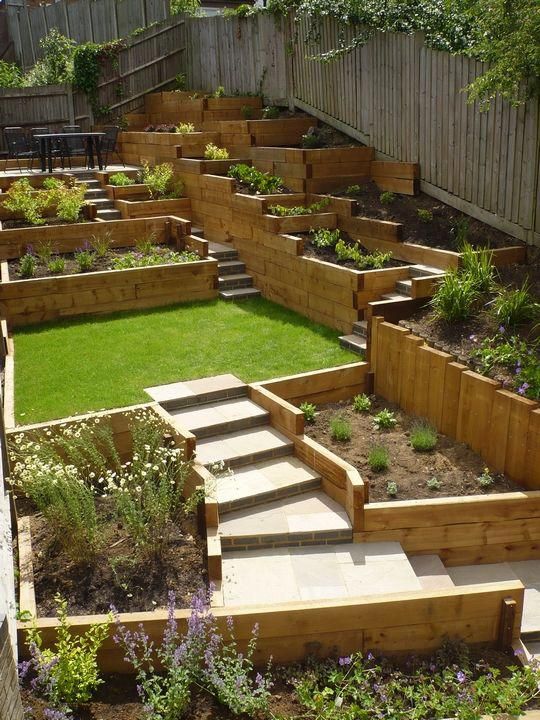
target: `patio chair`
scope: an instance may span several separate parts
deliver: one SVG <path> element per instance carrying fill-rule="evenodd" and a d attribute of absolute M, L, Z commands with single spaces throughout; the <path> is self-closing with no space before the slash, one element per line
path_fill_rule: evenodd
<path fill-rule="evenodd" d="M 22 173 L 21 160 L 31 161 L 28 170 L 32 171 L 34 159 L 39 158 L 39 151 L 32 147 L 28 140 L 26 133 L 22 127 L 7 127 L 3 130 L 5 143 L 8 153 L 8 159 L 16 159 L 19 171 Z"/>
<path fill-rule="evenodd" d="M 85 164 L 86 166 L 87 152 L 86 140 L 82 134 L 80 138 L 75 137 L 69 138 L 65 138 L 63 142 L 67 151 L 67 156 L 70 169 L 72 168 L 71 161 L 71 157 L 83 156 L 85 159 Z M 81 133 L 81 127 L 77 125 L 67 125 L 63 127 L 63 132 L 70 133 Z"/>
<path fill-rule="evenodd" d="M 106 168 L 108 164 L 109 154 L 115 154 L 125 168 L 125 164 L 118 152 L 117 147 L 117 138 L 119 130 L 118 126 L 105 126 L 104 129 L 105 134 L 101 139 L 100 143 L 103 162 L 103 167 Z"/>
<path fill-rule="evenodd" d="M 68 152 L 63 141 L 54 140 L 51 149 L 51 154 L 53 158 L 60 159 L 61 168 L 64 169 L 65 163 L 65 159 L 68 154 Z M 30 147 L 36 150 L 38 157 L 40 154 L 41 149 L 40 144 L 40 140 L 33 137 L 36 135 L 48 134 L 52 131 L 47 127 L 33 127 L 30 132 L 31 136 Z"/>

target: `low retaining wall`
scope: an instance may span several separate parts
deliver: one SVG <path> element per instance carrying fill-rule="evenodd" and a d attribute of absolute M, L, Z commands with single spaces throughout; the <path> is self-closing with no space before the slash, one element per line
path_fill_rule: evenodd
<path fill-rule="evenodd" d="M 374 373 L 374 391 L 388 400 L 397 404 L 410 414 L 427 418 L 439 431 L 460 442 L 464 442 L 481 455 L 491 470 L 504 473 L 518 484 L 528 489 L 540 489 L 540 404 L 501 388 L 500 383 L 469 370 L 466 366 L 455 361 L 452 355 L 429 347 L 422 339 L 406 329 L 373 317 L 370 350 L 371 369 Z"/>
<path fill-rule="evenodd" d="M 23 720 L 24 713 L 19 688 L 19 684 L 15 660 L 11 644 L 7 618 L 4 616 L 0 616 L 0 676 L 1 680 L 0 693 L 0 720 Z"/>

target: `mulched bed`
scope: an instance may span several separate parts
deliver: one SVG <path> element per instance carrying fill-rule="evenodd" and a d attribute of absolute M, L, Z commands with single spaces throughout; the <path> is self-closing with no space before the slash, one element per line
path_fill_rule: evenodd
<path fill-rule="evenodd" d="M 315 246 L 311 241 L 312 236 L 308 233 L 300 233 L 299 236 L 304 238 L 305 242 L 303 255 L 306 257 L 312 257 L 343 267 L 355 270 L 360 270 L 354 261 L 346 260 L 339 260 L 333 248 L 320 248 Z M 371 253 L 361 243 L 351 238 L 349 234 L 341 230 L 341 237 L 346 244 L 357 246 L 361 250 L 363 255 L 367 255 Z M 392 258 L 384 264 L 384 268 L 404 266 L 410 264 Z"/>
<path fill-rule="evenodd" d="M 439 434 L 437 446 L 432 452 L 420 453 L 413 450 L 409 443 L 409 431 L 415 419 L 381 398 L 376 397 L 372 399 L 372 410 L 367 414 L 354 412 L 350 400 L 319 406 L 314 424 L 306 424 L 306 434 L 358 469 L 362 478 L 369 481 L 370 488 L 369 497 L 371 502 L 488 494 L 515 491 L 522 489 L 502 475 L 494 475 L 495 482 L 488 488 L 481 487 L 477 479 L 485 467 L 485 461 L 465 445 Z M 388 470 L 378 473 L 371 470 L 367 461 L 369 450 L 373 445 L 383 445 L 389 450 L 390 462 Z M 352 439 L 347 442 L 339 442 L 332 439 L 330 432 L 330 421 L 338 412 L 352 424 Z M 383 431 L 373 429 L 373 416 L 385 407 L 393 411 L 398 422 L 394 429 Z M 398 492 L 396 497 L 390 497 L 387 492 L 388 481 L 397 482 Z M 430 490 L 426 484 L 434 476 L 442 483 L 439 490 Z"/>
<path fill-rule="evenodd" d="M 519 245 L 520 241 L 473 218 L 462 213 L 438 200 L 423 193 L 416 196 L 411 196 L 396 194 L 392 203 L 388 205 L 381 203 L 380 198 L 382 191 L 373 181 L 361 184 L 361 193 L 354 195 L 347 195 L 343 192 L 334 194 L 345 196 L 358 202 L 357 216 L 402 223 L 404 227 L 402 241 L 437 248 L 457 251 L 456 233 L 451 231 L 458 221 L 468 221 L 467 240 L 475 247 L 488 247 L 496 248 Z M 426 222 L 421 220 L 418 215 L 418 209 L 432 212 L 433 220 Z"/>
<path fill-rule="evenodd" d="M 133 544 L 120 523 L 111 520 L 106 500 L 102 500 L 98 507 L 99 515 L 104 521 L 102 534 L 103 545 L 93 564 L 77 564 L 56 544 L 44 518 L 38 514 L 31 516 L 31 529 L 36 597 L 39 616 L 56 616 L 55 594 L 60 593 L 68 602 L 68 613 L 73 614 L 91 614 L 108 612 L 112 603 L 120 612 L 148 611 L 167 606 L 169 590 L 175 591 L 177 607 L 188 607 L 192 597 L 206 581 L 205 544 L 198 534 L 194 517 L 181 515 L 175 523 L 172 538 L 161 559 L 142 558 L 135 553 Z"/>

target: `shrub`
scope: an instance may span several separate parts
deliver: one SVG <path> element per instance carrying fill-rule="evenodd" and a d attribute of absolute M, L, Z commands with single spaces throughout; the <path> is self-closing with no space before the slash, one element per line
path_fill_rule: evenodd
<path fill-rule="evenodd" d="M 130 186 L 135 184 L 135 180 L 122 172 L 118 172 L 113 174 L 109 176 L 109 184 L 118 187 Z"/>
<path fill-rule="evenodd" d="M 334 248 L 337 243 L 341 240 L 341 234 L 339 229 L 331 230 L 324 228 L 310 230 L 312 244 L 316 247 L 321 248 Z"/>
<path fill-rule="evenodd" d="M 492 262 L 493 254 L 491 250 L 487 249 L 474 250 L 470 244 L 466 242 L 462 245 L 461 254 L 461 276 L 466 278 L 476 288 L 479 293 L 485 293 L 490 291 L 493 287 L 495 277 L 496 273 L 496 269 Z"/>
<path fill-rule="evenodd" d="M 25 221 L 32 225 L 41 225 L 45 223 L 42 213 L 48 203 L 48 197 L 47 192 L 34 190 L 27 178 L 21 178 L 13 183 L 3 197 L 2 204 L 5 208 L 16 215 L 21 215 Z"/>
<path fill-rule="evenodd" d="M 389 453 L 386 447 L 378 445 L 370 449 L 368 456 L 368 463 L 372 472 L 381 472 L 387 470 L 389 466 Z"/>
<path fill-rule="evenodd" d="M 386 492 L 387 490 L 387 495 L 391 497 L 396 497 L 398 493 L 398 486 L 396 482 L 394 481 L 389 481 L 387 484 Z"/>
<path fill-rule="evenodd" d="M 4 88 L 13 87 L 19 87 L 22 83 L 22 74 L 20 68 L 14 63 L 10 63 L 0 59 L 0 87 Z"/>
<path fill-rule="evenodd" d="M 375 415 L 373 419 L 374 428 L 378 430 L 391 429 L 395 427 L 397 423 L 394 412 L 391 411 L 385 408 Z"/>
<path fill-rule="evenodd" d="M 430 302 L 435 318 L 451 323 L 463 321 L 470 317 L 477 302 L 479 295 L 477 287 L 468 277 L 459 274 L 452 270 L 447 272 L 439 284 Z"/>
<path fill-rule="evenodd" d="M 280 109 L 275 106 L 268 106 L 263 109 L 262 114 L 262 119 L 278 119 L 280 116 Z"/>
<path fill-rule="evenodd" d="M 149 167 L 148 163 L 144 163 L 141 173 L 141 182 L 147 186 L 151 199 L 169 199 L 181 197 L 183 190 L 183 183 L 179 180 L 175 180 L 173 166 L 169 163 L 158 164 L 152 168 Z"/>
<path fill-rule="evenodd" d="M 300 404 L 299 409 L 303 412 L 305 421 L 309 423 L 314 423 L 316 414 L 316 405 L 308 402 L 304 402 Z"/>
<path fill-rule="evenodd" d="M 62 181 L 54 177 L 44 178 L 42 185 L 43 189 L 48 190 L 57 190 L 64 187 L 65 183 Z"/>
<path fill-rule="evenodd" d="M 83 207 L 86 203 L 85 199 L 85 195 L 87 191 L 87 184 L 82 183 L 69 187 L 64 186 L 51 192 L 55 193 L 51 196 L 51 200 L 56 206 L 56 213 L 58 218 L 66 222 L 73 223 L 78 222 Z"/>
<path fill-rule="evenodd" d="M 56 642 L 53 648 L 42 649 L 41 631 L 34 627 L 27 629 L 27 642 L 30 652 L 30 660 L 21 663 L 19 667 L 20 678 L 23 680 L 32 675 L 32 688 L 45 697 L 60 712 L 70 714 L 73 709 L 89 701 L 97 687 L 104 681 L 100 680 L 97 659 L 98 651 L 108 635 L 111 616 L 104 622 L 92 624 L 84 634 L 72 634 L 67 615 L 67 601 L 56 595 L 58 624 Z M 46 717 L 58 717 L 51 714 Z"/>
<path fill-rule="evenodd" d="M 395 200 L 396 198 L 396 194 L 390 191 L 386 191 L 382 193 L 381 193 L 379 197 L 380 202 L 384 205 L 388 205 L 392 204 Z"/>
<path fill-rule="evenodd" d="M 19 265 L 19 273 L 22 278 L 31 278 L 35 276 L 36 269 L 38 264 L 36 256 L 30 252 L 28 252 L 20 258 Z"/>
<path fill-rule="evenodd" d="M 505 288 L 501 288 L 498 292 L 492 304 L 493 312 L 497 320 L 502 326 L 509 327 L 521 325 L 535 320 L 540 314 L 540 305 L 530 292 L 528 280 L 526 280 L 521 288 L 513 289 Z"/>
<path fill-rule="evenodd" d="M 418 217 L 421 221 L 425 223 L 429 223 L 433 221 L 433 213 L 431 210 L 425 209 L 418 209 L 417 212 Z"/>
<path fill-rule="evenodd" d="M 94 253 L 87 248 L 76 250 L 74 254 L 74 259 L 77 264 L 80 273 L 91 271 L 94 266 L 96 257 L 95 253 Z"/>
<path fill-rule="evenodd" d="M 195 132 L 195 128 L 194 124 L 190 123 L 179 123 L 176 127 L 176 129 L 177 133 L 184 134 L 190 134 Z"/>
<path fill-rule="evenodd" d="M 229 152 L 224 148 L 220 148 L 212 143 L 206 144 L 204 155 L 205 159 L 212 160 L 227 160 L 229 157 Z"/>
<path fill-rule="evenodd" d="M 352 435 L 352 430 L 350 422 L 341 414 L 336 414 L 330 421 L 331 438 L 340 442 L 345 442 L 350 440 Z"/>
<path fill-rule="evenodd" d="M 418 421 L 413 424 L 410 433 L 410 439 L 411 445 L 416 452 L 428 452 L 434 449 L 437 443 L 437 433 L 434 427 L 424 421 Z"/>
<path fill-rule="evenodd" d="M 493 485 L 495 481 L 488 468 L 486 466 L 483 471 L 477 478 L 478 484 L 483 488 L 487 488 Z"/>
<path fill-rule="evenodd" d="M 371 400 L 366 393 L 357 395 L 353 399 L 353 409 L 355 412 L 366 413 L 370 411 L 372 406 Z"/>
<path fill-rule="evenodd" d="M 280 192 L 283 188 L 283 182 L 280 177 L 261 172 L 254 167 L 244 164 L 238 164 L 230 167 L 228 171 L 228 176 L 245 185 L 254 193 L 263 194 L 272 194 Z"/>
<path fill-rule="evenodd" d="M 442 486 L 442 482 L 436 477 L 434 476 L 432 477 L 426 481 L 426 485 L 429 490 L 434 491 L 440 490 Z"/>
<path fill-rule="evenodd" d="M 60 274 L 64 272 L 65 268 L 65 259 L 61 257 L 57 257 L 50 260 L 47 266 L 50 273 L 56 274 Z"/>

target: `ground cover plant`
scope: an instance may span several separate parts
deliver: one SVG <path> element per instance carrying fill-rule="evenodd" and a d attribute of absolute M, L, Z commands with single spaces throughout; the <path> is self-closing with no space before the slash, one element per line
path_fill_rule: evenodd
<path fill-rule="evenodd" d="M 324 212 L 330 202 L 328 198 L 324 198 L 318 202 L 305 206 L 294 206 L 288 207 L 277 204 L 269 207 L 269 214 L 280 217 L 307 215 Z"/>
<path fill-rule="evenodd" d="M 112 185 L 116 187 L 120 187 L 129 186 L 135 184 L 135 179 L 131 178 L 122 172 L 118 172 L 109 176 L 108 184 Z"/>
<path fill-rule="evenodd" d="M 371 502 L 450 496 L 475 495 L 486 493 L 513 491 L 520 489 L 502 475 L 488 470 L 493 482 L 485 483 L 478 481 L 485 469 L 485 461 L 464 444 L 456 442 L 441 434 L 437 434 L 424 420 L 410 416 L 377 396 L 368 396 L 372 406 L 361 412 L 357 411 L 356 398 L 349 400 L 318 406 L 314 422 L 306 427 L 306 434 L 357 468 L 363 478 L 369 481 Z M 332 425 L 336 416 L 348 426 L 351 440 L 343 442 L 336 439 Z M 378 429 L 382 417 L 382 425 L 390 425 L 385 429 Z M 413 443 L 422 450 L 416 449 Z"/>
<path fill-rule="evenodd" d="M 230 167 L 227 174 L 230 177 L 236 180 L 239 185 L 241 190 L 244 190 L 251 194 L 261 194 L 263 195 L 279 193 L 284 191 L 283 181 L 280 177 L 258 171 L 257 169 L 251 166 L 241 163 Z"/>
<path fill-rule="evenodd" d="M 413 196 L 382 192 L 374 182 L 367 182 L 361 185 L 353 185 L 335 193 L 357 201 L 357 215 L 370 218 L 402 223 L 403 227 L 402 239 L 406 242 L 455 251 L 459 250 L 464 241 L 468 240 L 473 247 L 501 247 L 520 243 L 504 233 L 462 213 L 438 200 L 423 193 Z"/>
<path fill-rule="evenodd" d="M 392 253 L 375 250 L 370 252 L 360 243 L 354 240 L 346 233 L 337 228 L 333 230 L 321 228 L 311 230 L 309 234 L 302 234 L 306 241 L 304 248 L 304 255 L 311 257 L 317 257 L 329 262 L 353 269 L 362 270 L 370 270 L 401 265 L 401 263 L 392 259 Z"/>
<path fill-rule="evenodd" d="M 205 146 L 204 158 L 208 160 L 227 160 L 229 157 L 229 153 L 226 148 L 221 148 L 212 143 L 210 143 Z"/>
<path fill-rule="evenodd" d="M 22 178 L 12 183 L 0 202 L 2 208 L 14 214 L 14 218 L 3 222 L 3 228 L 36 226 L 55 223 L 71 223 L 84 221 L 82 214 L 83 208 L 86 203 L 84 198 L 88 187 L 84 183 L 76 184 L 69 184 L 55 178 L 45 178 L 42 188 L 36 189 L 32 186 L 27 178 Z"/>
<path fill-rule="evenodd" d="M 58 594 L 66 598 L 70 613 L 87 614 L 105 612 L 113 601 L 122 610 L 150 610 L 166 603 L 168 590 L 173 589 L 186 601 L 204 580 L 203 545 L 196 537 L 193 509 L 200 495 L 184 500 L 184 484 L 191 470 L 191 464 L 183 459 L 183 448 L 175 447 L 167 437 L 169 429 L 151 409 L 132 412 L 128 422 L 134 448 L 126 461 L 116 450 L 110 419 L 102 416 L 48 430 L 38 430 L 30 436 L 19 434 L 11 438 L 9 451 L 14 470 L 11 478 L 17 506 L 30 516 L 32 536 L 34 575 L 38 613 L 43 616 L 54 614 Z"/>
<path fill-rule="evenodd" d="M 355 355 L 340 348 L 337 340 L 338 332 L 317 324 L 281 306 L 260 298 L 236 304 L 219 301 L 202 302 L 140 312 L 121 313 L 23 328 L 15 332 L 15 350 L 17 357 L 16 388 L 16 414 L 20 423 L 36 422 L 101 408 L 118 407 L 149 400 L 143 389 L 154 385 L 226 373 L 232 373 L 249 382 L 353 362 Z"/>

